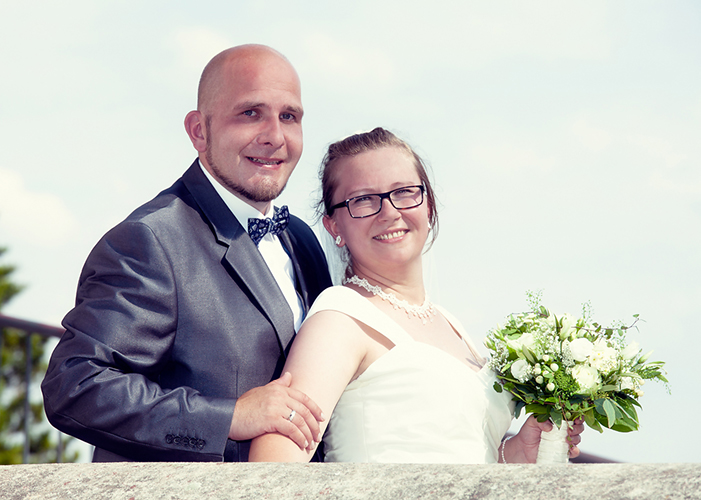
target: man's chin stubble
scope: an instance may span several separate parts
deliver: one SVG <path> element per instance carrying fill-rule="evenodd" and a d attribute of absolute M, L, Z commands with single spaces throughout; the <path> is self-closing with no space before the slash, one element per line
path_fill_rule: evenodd
<path fill-rule="evenodd" d="M 218 166 L 213 162 L 208 150 L 207 152 L 207 160 L 211 169 L 215 173 L 217 180 L 223 184 L 228 190 L 250 201 L 258 203 L 272 201 L 280 195 L 286 186 L 286 183 L 279 187 L 275 181 L 270 179 L 263 179 L 256 187 L 255 191 L 250 190 L 236 183 L 229 181 L 222 173 Z"/>

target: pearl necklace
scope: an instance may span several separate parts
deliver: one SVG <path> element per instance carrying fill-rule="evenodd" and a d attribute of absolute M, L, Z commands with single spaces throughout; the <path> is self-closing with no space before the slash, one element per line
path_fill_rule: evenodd
<path fill-rule="evenodd" d="M 437 314 L 433 304 L 429 300 L 427 295 L 422 305 L 415 305 L 411 304 L 405 300 L 400 299 L 393 293 L 384 291 L 378 286 L 371 285 L 366 279 L 354 275 L 350 278 L 345 278 L 342 284 L 352 283 L 368 291 L 393 305 L 395 310 L 402 309 L 406 312 L 409 317 L 412 315 L 422 320 L 424 326 L 428 320 L 433 321 L 432 317 Z"/>

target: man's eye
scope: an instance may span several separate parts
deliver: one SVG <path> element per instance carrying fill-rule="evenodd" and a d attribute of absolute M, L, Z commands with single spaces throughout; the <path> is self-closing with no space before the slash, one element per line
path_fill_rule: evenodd
<path fill-rule="evenodd" d="M 250 117 L 257 116 L 257 112 L 254 110 L 247 110 L 243 112 L 243 115 L 248 116 L 252 116 Z"/>
<path fill-rule="evenodd" d="M 280 116 L 283 121 L 291 121 L 295 120 L 296 116 L 291 113 L 282 113 Z"/>

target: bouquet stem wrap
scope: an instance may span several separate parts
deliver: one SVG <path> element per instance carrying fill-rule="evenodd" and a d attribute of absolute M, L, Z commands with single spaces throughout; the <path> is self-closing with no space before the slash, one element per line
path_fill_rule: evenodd
<path fill-rule="evenodd" d="M 565 464 L 569 462 L 569 444 L 567 440 L 568 432 L 568 422 L 563 420 L 559 428 L 554 423 L 551 431 L 542 433 L 536 463 L 541 464 Z"/>

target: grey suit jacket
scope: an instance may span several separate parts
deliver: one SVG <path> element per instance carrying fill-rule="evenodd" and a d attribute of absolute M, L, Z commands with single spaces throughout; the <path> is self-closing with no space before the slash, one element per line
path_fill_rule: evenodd
<path fill-rule="evenodd" d="M 42 387 L 47 416 L 54 427 L 96 446 L 94 461 L 130 460 L 147 461 L 247 461 L 250 442 L 234 442 L 227 438 L 235 403 L 240 395 L 279 376 L 294 334 L 293 315 L 273 277 L 251 239 L 210 184 L 195 162 L 179 180 L 106 234 L 90 253 L 80 277 L 76 305 L 63 321 L 66 332 L 53 353 Z M 323 289 L 331 284 L 324 255 L 314 234 L 301 220 L 294 217 L 280 238 L 294 263 L 298 290 L 306 309 Z"/>

